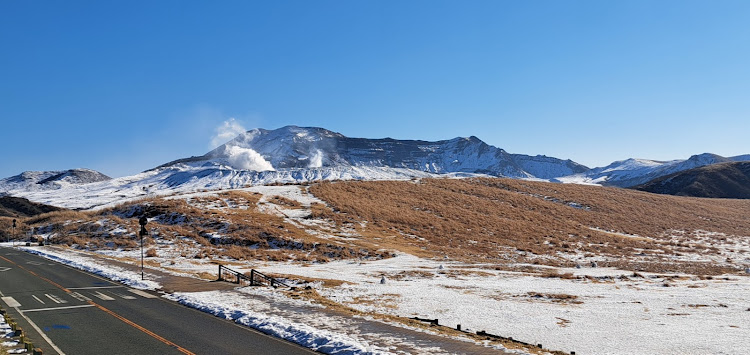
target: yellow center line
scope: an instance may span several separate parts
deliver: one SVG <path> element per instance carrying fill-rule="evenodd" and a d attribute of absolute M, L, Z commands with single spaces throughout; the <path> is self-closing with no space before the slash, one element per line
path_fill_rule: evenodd
<path fill-rule="evenodd" d="M 194 355 L 196 354 L 184 348 L 183 348 L 151 331 L 144 327 L 139 325 L 132 321 L 90 300 L 89 299 L 88 303 L 118 319 L 167 345 L 173 347 L 180 352 L 187 355 Z M 0 255 L 0 258 L 10 263 L 51 284 L 67 293 L 71 293 L 70 290 L 48 279 L 43 277 L 32 271 Z"/>

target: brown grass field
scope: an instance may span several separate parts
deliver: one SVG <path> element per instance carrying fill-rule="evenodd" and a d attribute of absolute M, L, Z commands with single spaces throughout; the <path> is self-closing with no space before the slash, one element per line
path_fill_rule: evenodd
<path fill-rule="evenodd" d="M 153 238 L 171 241 L 184 250 L 183 254 L 198 258 L 224 257 L 237 260 L 295 260 L 305 262 L 325 262 L 329 260 L 359 258 L 387 258 L 395 250 L 425 257 L 447 258 L 461 261 L 487 263 L 490 267 L 524 269 L 519 263 L 571 267 L 582 260 L 597 259 L 599 266 L 613 266 L 636 271 L 675 272 L 710 275 L 743 271 L 742 266 L 723 256 L 728 246 L 750 239 L 750 200 L 707 199 L 669 196 L 616 188 L 492 178 L 428 179 L 408 181 L 330 182 L 311 184 L 307 191 L 325 202 L 305 206 L 284 196 L 268 196 L 268 202 L 283 209 L 309 211 L 304 220 L 322 223 L 305 223 L 260 209 L 261 194 L 244 191 L 227 191 L 186 199 L 147 198 L 96 212 L 57 211 L 19 220 L 19 231 L 35 227 L 39 233 L 52 234 L 55 242 L 91 249 L 137 247 L 138 217 L 145 214 L 150 218 L 148 246 L 154 248 Z M 10 233 L 10 218 L 0 218 L 0 231 L 6 235 Z M 713 257 L 700 261 L 680 260 L 680 256 L 693 254 Z"/>
<path fill-rule="evenodd" d="M 711 274 L 732 271 L 739 268 L 701 263 L 672 263 L 667 256 L 683 253 L 720 253 L 710 242 L 701 244 L 691 243 L 692 232 L 699 230 L 721 233 L 727 236 L 747 239 L 750 234 L 750 200 L 704 199 L 659 195 L 624 189 L 570 184 L 559 184 L 495 178 L 473 178 L 469 179 L 425 179 L 417 181 L 341 182 L 315 184 L 310 189 L 311 193 L 327 202 L 332 209 L 317 208 L 314 212 L 320 217 L 327 218 L 342 226 L 351 226 L 367 220 L 366 233 L 392 236 L 402 248 L 420 249 L 434 256 L 444 255 L 456 259 L 491 262 L 524 261 L 554 265 L 570 265 L 569 258 L 559 257 L 561 253 L 611 257 L 607 265 L 659 272 L 676 271 Z M 653 255 L 648 261 L 631 262 L 634 255 Z"/>

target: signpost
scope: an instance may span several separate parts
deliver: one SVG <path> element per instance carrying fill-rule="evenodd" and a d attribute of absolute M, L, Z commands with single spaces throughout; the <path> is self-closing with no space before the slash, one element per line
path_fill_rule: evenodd
<path fill-rule="evenodd" d="M 12 231 L 12 236 L 15 237 L 16 221 L 16 219 L 13 219 L 12 222 L 12 227 L 13 233 Z M 9 235 L 9 240 L 8 240 L 10 243 L 10 237 Z"/>
<path fill-rule="evenodd" d="M 144 261 L 143 242 L 143 238 L 148 235 L 148 231 L 144 228 L 148 221 L 147 217 L 144 215 L 139 219 L 139 223 L 141 227 L 139 232 L 141 248 L 141 268 L 142 280 L 145 280 L 144 275 Z"/>

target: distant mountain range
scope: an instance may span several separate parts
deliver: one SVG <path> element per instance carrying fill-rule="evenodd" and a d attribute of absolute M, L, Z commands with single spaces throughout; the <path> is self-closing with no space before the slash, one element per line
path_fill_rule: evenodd
<path fill-rule="evenodd" d="M 6 193 L 18 190 L 28 190 L 32 191 L 58 189 L 73 185 L 85 184 L 110 180 L 111 178 L 99 172 L 88 169 L 71 169 L 62 171 L 30 171 L 24 172 L 18 175 L 0 180 L 0 193 Z"/>
<path fill-rule="evenodd" d="M 208 189 L 233 188 L 259 184 L 304 182 L 318 180 L 385 180 L 443 176 L 456 177 L 483 175 L 628 187 L 642 184 L 655 178 L 701 166 L 723 162 L 750 160 L 750 155 L 727 158 L 712 154 L 695 155 L 688 159 L 663 162 L 639 159 L 630 159 L 613 163 L 605 167 L 591 169 L 575 162 L 541 155 L 535 156 L 508 153 L 502 149 L 487 144 L 474 136 L 433 142 L 416 140 L 376 139 L 352 138 L 321 128 L 308 128 L 288 126 L 276 130 L 254 129 L 244 133 L 204 155 L 176 160 L 136 175 L 114 179 L 93 170 L 83 169 L 49 172 L 26 172 L 0 181 L 0 194 L 26 197 L 33 201 L 69 208 L 88 208 L 115 204 L 131 198 Z"/>
<path fill-rule="evenodd" d="M 655 193 L 696 197 L 719 198 L 739 198 L 746 199 L 750 198 L 750 162 L 725 162 L 682 171 L 655 179 L 633 188 L 640 190 Z"/>
<path fill-rule="evenodd" d="M 750 161 L 750 155 L 743 155 L 728 158 L 708 153 L 694 155 L 685 160 L 660 161 L 641 159 L 629 159 L 615 162 L 605 167 L 594 168 L 582 173 L 555 179 L 553 181 L 572 183 L 581 183 L 598 184 L 607 186 L 630 187 L 643 184 L 656 178 L 699 167 L 713 164 L 731 162 Z"/>

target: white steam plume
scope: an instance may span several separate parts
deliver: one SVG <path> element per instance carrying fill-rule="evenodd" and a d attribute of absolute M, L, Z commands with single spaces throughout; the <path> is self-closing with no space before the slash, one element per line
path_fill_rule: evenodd
<path fill-rule="evenodd" d="M 275 170 L 270 162 L 266 160 L 258 153 L 252 149 L 235 146 L 226 146 L 225 153 L 226 153 L 228 162 L 235 168 L 244 170 L 261 171 L 271 171 Z"/>
<path fill-rule="evenodd" d="M 225 143 L 241 134 L 245 133 L 246 129 L 238 122 L 234 118 L 230 118 L 229 120 L 223 122 L 220 126 L 216 128 L 215 133 L 211 140 L 211 149 L 215 148 Z"/>
<path fill-rule="evenodd" d="M 308 167 L 311 168 L 318 168 L 322 167 L 323 156 L 323 152 L 319 149 L 314 152 L 310 158 L 309 164 Z"/>

